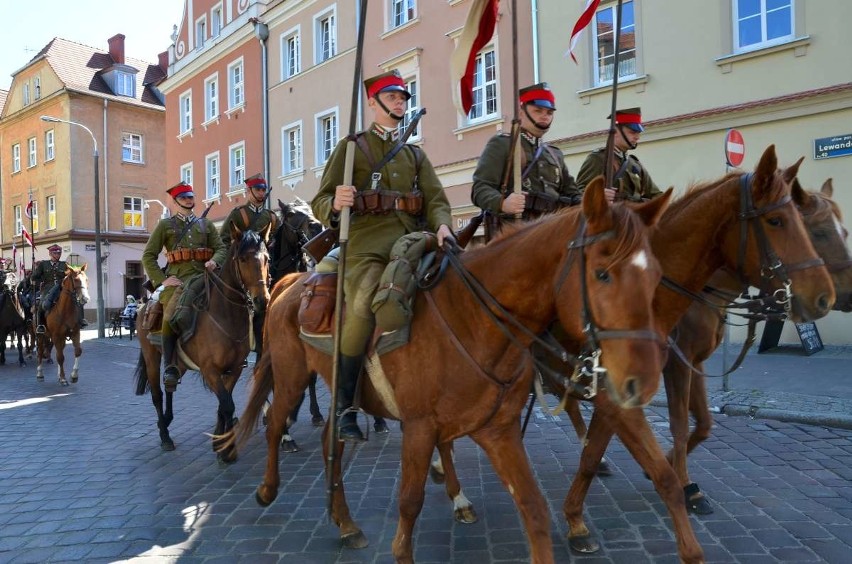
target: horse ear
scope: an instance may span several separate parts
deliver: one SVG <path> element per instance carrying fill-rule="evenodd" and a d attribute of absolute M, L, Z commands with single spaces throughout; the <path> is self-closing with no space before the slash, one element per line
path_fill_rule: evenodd
<path fill-rule="evenodd" d="M 760 199 L 769 189 L 772 183 L 771 180 L 777 170 L 777 157 L 774 144 L 767 147 L 760 159 L 756 168 L 753 183 L 753 189 L 755 200 Z"/>
<path fill-rule="evenodd" d="M 793 200 L 798 207 L 802 208 L 806 207 L 810 200 L 810 196 L 804 189 L 799 182 L 798 178 L 793 178 L 791 185 L 791 193 Z"/>
<path fill-rule="evenodd" d="M 633 206 L 632 209 L 642 220 L 648 227 L 655 225 L 667 208 L 671 200 L 674 188 L 670 187 L 663 194 L 652 200 Z"/>
<path fill-rule="evenodd" d="M 236 225 L 233 221 L 229 221 L 229 227 L 231 235 L 231 241 L 238 241 L 242 233 L 240 229 Z"/>
<path fill-rule="evenodd" d="M 269 240 L 269 238 L 272 226 L 271 222 L 266 225 L 266 227 L 260 232 L 260 236 L 264 243 L 265 245 Z"/>
<path fill-rule="evenodd" d="M 87 268 L 88 264 L 89 263 L 84 263 L 80 268 L 80 272 L 85 272 Z"/>
<path fill-rule="evenodd" d="M 797 176 L 798 172 L 800 166 L 804 160 L 804 155 L 795 163 L 783 171 L 782 175 L 784 179 L 787 183 L 792 183 Z"/>
<path fill-rule="evenodd" d="M 605 197 L 603 176 L 597 176 L 585 187 L 583 195 L 582 204 L 583 213 L 590 223 L 601 220 L 609 209 L 609 205 Z"/>
<path fill-rule="evenodd" d="M 832 198 L 833 194 L 833 178 L 828 178 L 821 187 L 820 192 L 828 198 Z"/>

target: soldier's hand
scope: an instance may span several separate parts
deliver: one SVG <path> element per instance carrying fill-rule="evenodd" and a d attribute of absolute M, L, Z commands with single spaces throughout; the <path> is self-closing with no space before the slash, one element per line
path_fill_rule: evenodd
<path fill-rule="evenodd" d="M 348 185 L 337 185 L 335 192 L 335 196 L 332 205 L 333 211 L 338 213 L 345 207 L 350 207 L 354 205 L 354 201 L 356 190 L 354 186 Z"/>
<path fill-rule="evenodd" d="M 175 276 L 171 275 L 163 281 L 162 285 L 168 287 L 178 287 L 182 285 L 181 280 Z"/>
<path fill-rule="evenodd" d="M 526 195 L 524 192 L 513 192 L 502 202 L 501 209 L 503 213 L 510 214 L 518 214 L 523 212 L 524 210 Z"/>
<path fill-rule="evenodd" d="M 439 226 L 437 231 L 438 247 L 442 249 L 445 239 L 455 239 L 454 235 L 450 227 L 445 224 Z"/>
<path fill-rule="evenodd" d="M 605 197 L 608 203 L 612 204 L 615 200 L 616 195 L 618 191 L 614 188 L 607 188 L 603 191 L 605 191 Z"/>
<path fill-rule="evenodd" d="M 212 259 L 205 262 L 205 268 L 210 272 L 211 272 L 218 268 L 218 264 L 214 261 Z"/>

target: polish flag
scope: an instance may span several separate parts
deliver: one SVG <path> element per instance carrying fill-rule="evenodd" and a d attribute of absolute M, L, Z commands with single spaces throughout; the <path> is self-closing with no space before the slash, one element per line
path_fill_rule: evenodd
<path fill-rule="evenodd" d="M 496 26 L 499 0 L 474 0 L 472 4 L 464 27 L 459 38 L 457 46 L 451 57 L 450 66 L 454 103 L 461 113 L 468 115 L 473 102 L 473 82 L 476 57 L 479 52 L 492 38 Z"/>
<path fill-rule="evenodd" d="M 33 217 L 32 210 L 33 212 L 33 200 L 30 199 L 25 209 L 25 214 L 27 218 L 32 219 Z"/>
<path fill-rule="evenodd" d="M 32 238 L 32 237 L 25 227 L 22 226 L 22 234 L 24 238 L 29 244 L 33 249 L 37 249 Z"/>
<path fill-rule="evenodd" d="M 567 53 L 576 64 L 579 64 L 573 53 L 576 44 L 579 40 L 581 32 L 590 24 L 600 3 L 600 0 L 587 0 L 586 6 L 575 24 L 571 34 L 569 48 Z"/>

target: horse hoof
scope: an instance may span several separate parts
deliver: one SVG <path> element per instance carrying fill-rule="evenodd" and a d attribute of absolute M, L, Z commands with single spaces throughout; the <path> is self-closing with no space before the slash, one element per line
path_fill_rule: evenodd
<path fill-rule="evenodd" d="M 478 517 L 472 505 L 467 507 L 458 508 L 454 510 L 454 517 L 457 522 L 465 524 L 472 524 L 478 522 Z"/>
<path fill-rule="evenodd" d="M 320 415 L 318 416 L 313 416 L 312 419 L 312 425 L 315 427 L 320 427 L 324 426 L 325 422 L 323 417 Z"/>
<path fill-rule="evenodd" d="M 430 477 L 433 483 L 438 484 L 444 484 L 446 480 L 445 474 L 439 471 L 433 466 L 430 465 L 430 469 L 429 471 Z"/>
<path fill-rule="evenodd" d="M 299 451 L 300 449 L 296 442 L 294 440 L 290 440 L 282 439 L 281 444 L 281 448 L 283 452 L 288 453 L 294 453 Z"/>
<path fill-rule="evenodd" d="M 167 452 L 174 451 L 176 447 L 175 448 L 175 443 L 171 440 L 167 440 L 166 442 L 165 440 L 161 442 L 161 449 L 162 451 Z"/>
<path fill-rule="evenodd" d="M 593 539 L 591 535 L 582 535 L 584 536 L 573 537 L 569 537 L 569 545 L 572 550 L 579 553 L 588 554 L 598 552 L 601 546 Z"/>
<path fill-rule="evenodd" d="M 697 484 L 692 483 L 684 487 L 685 500 L 687 511 L 697 515 L 708 515 L 713 513 L 714 509 L 707 499 L 701 492 Z"/>
<path fill-rule="evenodd" d="M 36 379 L 39 382 L 43 382 L 44 380 L 44 376 L 42 375 L 38 375 L 37 374 Z"/>
<path fill-rule="evenodd" d="M 255 493 L 255 499 L 258 504 L 263 507 L 268 507 L 274 500 L 276 496 L 274 494 L 268 501 L 263 498 L 260 492 L 261 488 L 260 486 Z"/>
<path fill-rule="evenodd" d="M 612 475 L 612 471 L 607 461 L 602 460 L 599 464 L 596 474 L 601 477 L 607 477 Z"/>
<path fill-rule="evenodd" d="M 70 381 L 72 382 L 70 383 L 77 383 L 78 381 L 78 377 L 76 376 L 72 376 Z"/>
<path fill-rule="evenodd" d="M 362 531 L 358 530 L 357 532 L 341 536 L 342 543 L 345 548 L 354 549 L 359 549 L 367 547 L 369 545 L 369 541 Z"/>
<path fill-rule="evenodd" d="M 389 433 L 389 429 L 387 423 L 383 420 L 379 420 L 374 422 L 374 431 L 378 434 L 384 434 Z"/>
<path fill-rule="evenodd" d="M 231 465 L 237 461 L 238 457 L 236 454 L 229 454 L 219 453 L 217 456 L 218 463 L 220 468 L 225 468 Z"/>

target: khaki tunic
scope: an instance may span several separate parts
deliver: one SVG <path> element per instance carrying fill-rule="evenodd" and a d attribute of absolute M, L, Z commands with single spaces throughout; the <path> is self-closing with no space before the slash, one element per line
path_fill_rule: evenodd
<path fill-rule="evenodd" d="M 245 204 L 233 209 L 226 218 L 220 230 L 220 238 L 226 249 L 229 249 L 232 243 L 230 225 L 232 223 L 243 232 L 250 229 L 258 233 L 263 231 L 267 226 L 271 224 L 270 237 L 275 234 L 280 222 L 278 218 L 273 211 L 263 208 L 256 209 L 252 204 Z"/>
<path fill-rule="evenodd" d="M 617 198 L 638 201 L 644 199 L 652 199 L 663 193 L 653 181 L 650 175 L 634 155 L 628 154 L 628 166 L 616 182 Z M 595 177 L 605 174 L 604 164 L 605 156 L 605 149 L 601 148 L 589 154 L 580 168 L 577 179 L 577 183 L 582 191 Z M 615 161 L 613 175 L 617 172 L 624 162 L 624 154 L 614 152 Z"/>
<path fill-rule="evenodd" d="M 472 202 L 480 208 L 499 215 L 504 197 L 500 191 L 508 155 L 510 151 L 511 135 L 503 133 L 492 137 L 487 144 L 480 157 L 474 174 L 471 195 Z M 522 192 L 543 192 L 552 197 L 579 200 L 581 193 L 566 166 L 561 152 L 545 143 L 545 148 L 522 183 Z M 533 159 L 537 148 L 525 135 L 521 135 L 521 145 L 523 152 L 521 161 L 522 173 Z M 512 193 L 514 182 L 510 176 L 507 189 Z"/>
<path fill-rule="evenodd" d="M 67 267 L 67 263 L 63 261 L 42 260 L 36 266 L 31 275 L 31 281 L 35 288 L 43 291 L 42 296 L 56 285 L 61 283 L 64 278 Z"/>
<path fill-rule="evenodd" d="M 423 196 L 422 216 L 418 218 L 401 211 L 393 211 L 384 215 L 351 215 L 347 251 L 344 289 L 347 307 L 341 344 L 342 353 L 351 357 L 363 354 L 374 323 L 370 306 L 382 272 L 390 259 L 390 251 L 396 241 L 403 235 L 426 228 L 434 232 L 443 224 L 451 226 L 451 208 L 440 182 L 428 158 L 418 149 L 421 160 L 418 173 L 414 152 L 405 146 L 380 171 L 382 177 L 377 188 L 411 194 L 416 176 Z M 319 191 L 311 203 L 314 216 L 325 225 L 337 226 L 338 220 L 332 206 L 337 186 L 343 183 L 344 163 L 347 142 L 344 138 L 335 148 L 325 166 Z M 369 147 L 373 162 L 378 163 L 396 144 L 395 135 L 386 135 L 385 140 L 375 132 L 385 133 L 378 125 L 373 124 L 363 135 Z M 353 185 L 360 191 L 370 188 L 371 165 L 362 150 L 356 146 L 353 173 Z"/>

